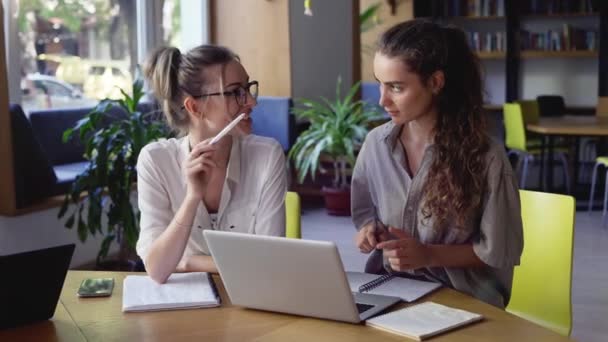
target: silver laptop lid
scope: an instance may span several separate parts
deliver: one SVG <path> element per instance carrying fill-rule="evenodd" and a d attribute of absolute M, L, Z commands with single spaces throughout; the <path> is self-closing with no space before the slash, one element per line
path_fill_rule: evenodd
<path fill-rule="evenodd" d="M 207 244 L 219 271 L 230 299 L 233 304 L 250 308 L 357 323 L 361 321 L 350 289 L 336 245 L 331 242 L 291 239 L 230 232 L 205 230 L 204 234 Z"/>

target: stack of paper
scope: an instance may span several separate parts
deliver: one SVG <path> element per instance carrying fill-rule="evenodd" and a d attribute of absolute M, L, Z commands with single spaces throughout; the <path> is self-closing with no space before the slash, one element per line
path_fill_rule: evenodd
<path fill-rule="evenodd" d="M 483 319 L 481 315 L 463 310 L 456 309 L 432 302 L 426 302 L 392 312 L 367 320 L 366 324 L 373 327 L 420 341 L 424 339 L 441 333 Z"/>
<path fill-rule="evenodd" d="M 123 312 L 130 312 L 164 310 L 210 307 L 216 307 L 220 305 L 220 299 L 215 288 L 213 281 L 209 274 L 204 272 L 199 272 L 195 273 L 181 273 L 172 274 L 165 284 L 159 284 L 147 276 L 127 276 L 124 281 L 123 288 Z"/>

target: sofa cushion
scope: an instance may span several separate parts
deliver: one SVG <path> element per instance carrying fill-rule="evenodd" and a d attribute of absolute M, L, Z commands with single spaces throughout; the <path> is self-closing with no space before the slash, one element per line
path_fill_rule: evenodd
<path fill-rule="evenodd" d="M 253 133 L 257 135 L 274 138 L 282 145 L 284 151 L 288 151 L 295 139 L 295 122 L 294 117 L 291 113 L 292 102 L 290 98 L 286 97 L 259 96 L 257 100 L 257 104 L 253 109 L 251 114 L 253 122 Z"/>
<path fill-rule="evenodd" d="M 16 200 L 17 208 L 22 208 L 32 204 L 51 195 L 57 179 L 51 165 L 33 131 L 31 126 L 22 109 L 19 105 L 12 104 L 10 107 L 11 118 L 15 184 Z"/>
<path fill-rule="evenodd" d="M 83 152 L 84 154 L 84 146 L 76 139 L 72 139 L 64 144 L 62 140 L 64 131 L 72 127 L 89 112 L 93 108 L 80 108 L 76 109 L 66 109 L 52 110 L 32 111 L 29 116 L 33 131 L 41 143 L 44 151 L 53 165 L 58 165 L 84 161 Z"/>

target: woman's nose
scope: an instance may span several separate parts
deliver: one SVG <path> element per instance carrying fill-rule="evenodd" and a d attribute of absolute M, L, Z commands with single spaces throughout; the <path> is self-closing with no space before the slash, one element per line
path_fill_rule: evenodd
<path fill-rule="evenodd" d="M 255 97 L 248 92 L 247 91 L 246 100 L 245 106 L 255 107 L 257 104 L 257 96 Z"/>
<path fill-rule="evenodd" d="M 381 87 L 380 91 L 380 95 L 379 104 L 381 107 L 387 107 L 391 102 L 391 101 L 386 94 L 386 93 Z"/>

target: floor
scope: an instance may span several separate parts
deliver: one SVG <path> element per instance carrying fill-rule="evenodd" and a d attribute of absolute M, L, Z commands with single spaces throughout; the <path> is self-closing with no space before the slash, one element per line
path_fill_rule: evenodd
<path fill-rule="evenodd" d="M 573 328 L 571 337 L 576 341 L 587 342 L 604 342 L 608 340 L 608 227 L 601 227 L 601 213 L 597 210 L 590 214 L 585 211 L 578 211 L 576 217 L 574 257 L 572 298 L 573 308 Z M 306 239 L 335 241 L 339 249 L 345 269 L 362 271 L 366 260 L 366 255 L 360 253 L 353 243 L 355 231 L 349 217 L 335 217 L 327 215 L 323 208 L 304 208 L 302 215 L 302 235 Z"/>

